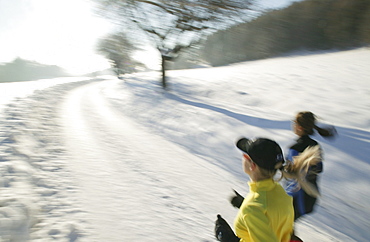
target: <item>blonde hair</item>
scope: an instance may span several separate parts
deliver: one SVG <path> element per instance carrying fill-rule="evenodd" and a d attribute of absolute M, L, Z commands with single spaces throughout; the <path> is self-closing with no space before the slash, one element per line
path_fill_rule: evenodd
<path fill-rule="evenodd" d="M 257 165 L 259 167 L 258 180 L 270 179 L 271 178 L 277 181 L 284 179 L 282 178 L 289 179 L 295 179 L 306 193 L 314 197 L 318 197 L 320 194 L 316 187 L 306 180 L 306 176 L 309 170 L 309 167 L 317 164 L 322 161 L 322 152 L 320 146 L 316 145 L 317 146 L 312 146 L 308 147 L 299 155 L 294 157 L 294 161 L 287 160 L 281 167 L 276 170 L 269 170 L 262 168 Z M 280 178 L 274 177 L 279 169 L 280 171 Z"/>
<path fill-rule="evenodd" d="M 257 165 L 259 168 L 259 177 L 261 180 L 266 179 L 273 178 L 275 175 L 277 171 L 278 170 L 269 170 L 262 168 L 261 167 Z"/>
<path fill-rule="evenodd" d="M 322 161 L 322 152 L 320 146 L 316 144 L 316 146 L 307 147 L 300 155 L 294 157 L 294 162 L 288 160 L 281 170 L 281 175 L 282 175 L 280 179 L 284 178 L 289 179 L 295 179 L 306 193 L 314 197 L 319 197 L 319 192 L 316 187 L 306 180 L 306 176 L 308 172 L 309 167 L 317 164 Z"/>

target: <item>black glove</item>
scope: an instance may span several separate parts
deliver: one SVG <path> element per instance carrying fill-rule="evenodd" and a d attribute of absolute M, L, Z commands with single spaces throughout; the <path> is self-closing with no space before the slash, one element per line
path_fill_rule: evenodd
<path fill-rule="evenodd" d="M 218 241 L 225 242 L 239 242 L 240 240 L 234 233 L 233 231 L 227 222 L 218 214 L 217 217 L 217 219 L 215 223 L 215 236 Z"/>
<path fill-rule="evenodd" d="M 230 199 L 231 204 L 235 207 L 237 208 L 241 208 L 240 207 L 244 199 L 244 197 L 239 194 L 239 193 L 234 190 L 235 194 L 235 196 L 232 196 Z"/>

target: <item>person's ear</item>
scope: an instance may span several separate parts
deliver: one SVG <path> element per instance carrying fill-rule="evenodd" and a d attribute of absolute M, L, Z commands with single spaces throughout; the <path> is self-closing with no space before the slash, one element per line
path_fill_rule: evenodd
<path fill-rule="evenodd" d="M 252 171 L 256 170 L 257 167 L 256 162 L 255 164 L 252 160 L 250 167 L 251 172 Z"/>

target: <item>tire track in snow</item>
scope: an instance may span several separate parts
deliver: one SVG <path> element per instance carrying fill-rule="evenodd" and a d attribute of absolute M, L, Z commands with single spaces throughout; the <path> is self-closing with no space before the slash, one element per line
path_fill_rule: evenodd
<path fill-rule="evenodd" d="M 80 197 L 87 214 L 87 220 L 91 222 L 91 231 L 100 241 L 128 241 L 142 239 L 149 241 L 181 241 L 185 239 L 189 241 L 203 241 L 213 240 L 212 228 L 214 217 L 221 207 L 225 206 L 227 199 L 213 199 L 218 194 L 229 194 L 230 188 L 225 183 L 224 177 L 218 178 L 211 170 L 208 164 L 199 165 L 202 161 L 178 146 L 148 132 L 142 127 L 134 123 L 112 107 L 102 94 L 106 85 L 113 85 L 116 81 L 105 81 L 98 83 L 93 83 L 79 88 L 70 93 L 64 105 L 62 114 L 67 148 L 71 153 L 70 168 L 75 173 L 76 181 L 80 187 Z M 214 187 L 202 182 L 209 180 L 214 183 Z M 208 206 L 211 201 L 213 206 Z"/>

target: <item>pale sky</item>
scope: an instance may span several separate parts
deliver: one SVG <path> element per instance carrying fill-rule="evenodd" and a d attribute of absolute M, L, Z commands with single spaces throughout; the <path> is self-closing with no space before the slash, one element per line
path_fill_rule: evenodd
<path fill-rule="evenodd" d="M 9 62 L 18 57 L 29 60 L 33 60 L 43 64 L 51 64 L 60 66 L 73 73 L 80 74 L 96 70 L 104 69 L 109 67 L 109 63 L 101 56 L 94 53 L 97 38 L 101 37 L 108 33 L 113 27 L 109 22 L 104 19 L 96 17 L 92 10 L 92 4 L 87 0 L 0 0 L 0 62 Z"/>

